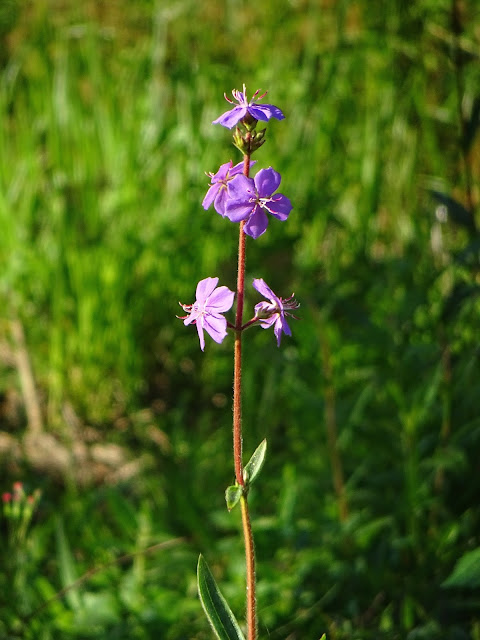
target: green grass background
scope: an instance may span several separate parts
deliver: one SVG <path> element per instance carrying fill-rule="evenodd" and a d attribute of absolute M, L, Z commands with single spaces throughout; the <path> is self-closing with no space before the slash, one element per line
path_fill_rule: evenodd
<path fill-rule="evenodd" d="M 8 344 L 10 320 L 22 320 L 47 430 L 64 444 L 93 433 L 97 442 L 119 444 L 143 464 L 133 480 L 80 488 L 71 478 L 53 478 L 3 456 L 1 475 L 5 492 L 16 478 L 44 492 L 26 542 L 15 550 L 0 579 L 0 633 L 9 638 L 202 639 L 212 637 L 196 595 L 195 568 L 199 551 L 204 554 L 239 620 L 244 609 L 244 569 L 238 515 L 226 513 L 223 491 L 232 480 L 231 439 L 232 338 L 199 350 L 196 332 L 175 318 L 179 302 L 192 303 L 198 280 L 219 275 L 221 283 L 235 289 L 237 227 L 200 206 L 208 184 L 206 174 L 228 160 L 241 160 L 226 129 L 210 125 L 227 107 L 222 95 L 245 83 L 250 94 L 259 87 L 285 112 L 286 120 L 269 122 L 266 145 L 257 153 L 258 166 L 276 168 L 295 208 L 286 223 L 271 222 L 265 236 L 247 243 L 247 281 L 261 276 L 284 298 L 294 291 L 302 306 L 290 337 L 277 349 L 272 332 L 252 330 L 245 335 L 244 447 L 247 457 L 265 436 L 269 444 L 267 463 L 250 496 L 258 560 L 258 606 L 262 639 L 366 638 L 480 638 L 480 577 L 475 556 L 467 555 L 466 577 L 443 586 L 458 560 L 480 547 L 480 493 L 479 234 L 464 218 L 478 203 L 478 154 L 480 13 L 474 1 L 438 0 L 292 0 L 48 1 L 0 0 L 0 328 Z M 110 566 L 28 619 L 32 611 L 87 570 L 179 535 L 185 540 L 171 549 Z M 17 371 L 7 357 L 0 361 L 1 398 L 20 393 Z M 21 438 L 26 419 L 12 420 L 0 414 L 0 429 Z M 445 221 L 445 199 L 432 197 L 432 190 L 453 198 Z M 259 300 L 249 289 L 247 307 Z M 76 431 L 64 416 L 74 414 Z"/>

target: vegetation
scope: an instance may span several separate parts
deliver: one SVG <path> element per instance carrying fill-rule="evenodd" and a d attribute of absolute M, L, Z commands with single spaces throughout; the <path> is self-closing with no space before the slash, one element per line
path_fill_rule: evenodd
<path fill-rule="evenodd" d="M 0 415 L 1 491 L 5 492 L 1 524 L 0 637 L 49 640 L 59 638 L 202 640 L 212 637 L 196 593 L 196 564 L 202 552 L 238 620 L 243 617 L 244 563 L 237 513 L 226 510 L 223 490 L 231 483 L 231 339 L 207 345 L 204 354 L 180 320 L 178 302 L 193 300 L 192 283 L 213 275 L 235 290 L 236 238 L 227 221 L 201 207 L 210 172 L 226 161 L 220 128 L 210 122 L 226 109 L 222 94 L 234 88 L 266 89 L 288 119 L 271 123 L 261 162 L 282 172 L 282 190 L 296 206 L 286 223 L 248 245 L 247 279 L 261 276 L 281 295 L 297 294 L 302 320 L 278 350 L 271 332 L 254 331 L 245 344 L 244 423 L 246 458 L 266 436 L 269 448 L 261 482 L 252 489 L 250 503 L 256 543 L 260 637 L 295 640 L 394 639 L 480 639 L 480 522 L 478 461 L 480 456 L 480 233 L 479 228 L 480 10 L 469 0 L 312 1 L 184 0 L 93 1 L 3 0 L 0 6 Z"/>

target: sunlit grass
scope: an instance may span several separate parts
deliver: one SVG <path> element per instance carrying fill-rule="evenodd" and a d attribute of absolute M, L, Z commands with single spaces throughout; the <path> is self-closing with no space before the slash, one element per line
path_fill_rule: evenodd
<path fill-rule="evenodd" d="M 438 222 L 428 188 L 435 187 L 465 203 L 464 166 L 459 152 L 455 73 L 441 34 L 450 29 L 449 3 L 424 0 L 408 5 L 399 1 L 375 9 L 363 0 L 332 2 L 145 1 L 132 3 L 35 2 L 9 14 L 0 71 L 0 326 L 7 336 L 9 319 L 22 321 L 47 430 L 64 437 L 67 413 L 143 458 L 145 473 L 123 493 L 114 489 L 84 494 L 71 486 L 60 505 L 48 502 L 40 519 L 31 599 L 47 600 L 62 585 L 58 580 L 59 549 L 50 541 L 64 531 L 79 573 L 122 552 L 163 537 L 187 536 L 189 544 L 155 563 L 105 579 L 106 611 L 125 619 L 129 637 L 206 638 L 193 577 L 196 554 L 215 538 L 228 594 L 235 607 L 242 607 L 243 563 L 234 523 L 224 509 L 222 489 L 230 483 L 231 338 L 200 353 L 195 333 L 175 318 L 179 302 L 192 303 L 198 280 L 213 275 L 234 289 L 236 226 L 200 206 L 209 180 L 204 174 L 238 155 L 225 129 L 210 124 L 226 107 L 222 95 L 246 83 L 249 93 L 260 87 L 286 113 L 286 121 L 271 123 L 258 165 L 273 166 L 282 173 L 282 189 L 295 208 L 280 230 L 273 221 L 264 237 L 248 243 L 247 278 L 263 277 L 282 297 L 294 292 L 302 305 L 294 335 L 278 348 L 269 332 L 248 332 L 245 347 L 245 450 L 250 452 L 266 435 L 269 441 L 264 487 L 251 497 L 257 520 L 260 615 L 272 638 L 319 638 L 329 624 L 332 638 L 402 637 L 436 617 L 441 583 L 467 545 L 478 545 L 478 512 L 472 468 L 478 452 L 478 308 L 471 262 L 454 266 L 455 252 L 466 248 L 470 238 L 463 227 Z M 46 639 L 75 628 L 75 613 L 67 602 L 41 615 Z M 336 455 L 342 463 L 349 517 L 341 523 L 331 467 Z M 464 66 L 465 109 L 478 97 L 478 63 Z M 7 357 L 0 365 L 0 392 L 17 385 L 14 365 Z M 478 15 L 465 18 L 465 47 L 478 43 Z M 327 443 L 327 395 L 335 413 L 338 441 Z M 450 300 L 455 281 L 471 285 Z M 442 246 L 432 251 L 432 234 L 440 231 Z M 66 526 L 51 523 L 56 510 L 62 511 Z M 351 630 L 358 624 L 367 630 L 358 636 Z M 247 306 L 259 301 L 249 291 Z M 111 608 L 111 591 L 121 593 Z M 24 427 L 22 415 L 11 429 Z"/>

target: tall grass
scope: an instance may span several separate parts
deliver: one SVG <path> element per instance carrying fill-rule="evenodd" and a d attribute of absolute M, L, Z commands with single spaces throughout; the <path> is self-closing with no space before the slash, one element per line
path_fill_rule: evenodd
<path fill-rule="evenodd" d="M 478 9 L 465 2 L 456 64 L 451 0 L 377 3 L 352 0 L 313 2 L 164 1 L 71 3 L 46 1 L 16 5 L 1 24 L 0 142 L 0 322 L 18 318 L 23 326 L 47 429 L 68 440 L 68 414 L 147 458 L 147 470 L 129 490 L 106 489 L 86 497 L 72 487 L 61 499 L 54 489 L 39 523 L 37 567 L 46 567 L 46 577 L 34 579 L 32 601 L 46 600 L 61 585 L 48 557 L 57 535 L 57 566 L 69 558 L 68 543 L 81 571 L 117 552 L 171 536 L 186 535 L 190 544 L 143 569 L 106 576 L 95 587 L 111 594 L 119 580 L 126 580 L 110 614 L 94 628 L 105 637 L 120 637 L 122 615 L 132 637 L 207 638 L 192 587 L 196 553 L 220 529 L 217 573 L 230 572 L 222 579 L 231 607 L 242 606 L 242 557 L 222 495 L 230 437 L 230 345 L 225 340 L 213 358 L 204 358 L 175 317 L 178 301 L 192 298 L 191 284 L 204 277 L 234 273 L 235 249 L 223 221 L 200 208 L 210 172 L 229 159 L 220 154 L 219 133 L 210 123 L 223 107 L 222 93 L 246 83 L 248 90 L 267 89 L 288 116 L 288 127 L 276 127 L 261 159 L 282 172 L 282 189 L 296 206 L 280 233 L 274 226 L 248 249 L 247 279 L 262 274 L 273 288 L 292 289 L 302 304 L 302 320 L 285 349 L 272 353 L 268 332 L 258 332 L 246 346 L 244 421 L 250 425 L 245 446 L 250 451 L 267 434 L 271 450 L 265 495 L 256 503 L 260 620 L 272 638 L 318 638 L 327 627 L 331 638 L 479 637 L 475 590 L 465 605 L 440 586 L 462 553 L 479 545 L 476 464 L 479 452 L 478 237 L 450 213 L 448 223 L 429 189 L 451 196 L 460 203 L 478 205 L 478 137 L 462 155 L 458 103 L 468 122 L 479 96 Z M 75 638 L 73 608 L 66 602 L 39 620 L 46 639 L 67 628 Z M 9 359 L 0 364 L 0 392 L 5 393 L 18 383 Z M 65 526 L 47 520 L 56 505 L 66 517 Z M 163 450 L 152 439 L 152 426 L 165 438 Z M 6 430 L 19 428 L 2 414 Z"/>

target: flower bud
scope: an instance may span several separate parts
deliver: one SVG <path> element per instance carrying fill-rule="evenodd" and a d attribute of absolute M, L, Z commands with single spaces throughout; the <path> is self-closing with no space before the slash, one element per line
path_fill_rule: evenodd
<path fill-rule="evenodd" d="M 273 314 L 277 312 L 276 306 L 270 303 L 264 301 L 260 303 L 255 306 L 255 317 L 258 319 L 266 319 L 270 318 Z"/>
<path fill-rule="evenodd" d="M 247 131 L 251 132 L 255 129 L 258 122 L 258 120 L 253 117 L 250 113 L 246 113 L 248 114 L 241 120 L 241 122 L 245 127 Z"/>
<path fill-rule="evenodd" d="M 249 142 L 244 138 L 242 132 L 237 126 L 233 135 L 233 143 L 239 151 L 243 154 L 250 155 L 250 146 Z"/>

